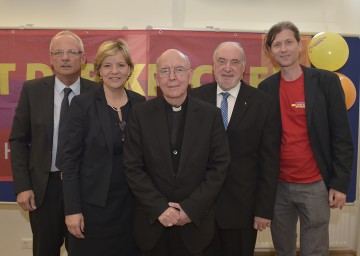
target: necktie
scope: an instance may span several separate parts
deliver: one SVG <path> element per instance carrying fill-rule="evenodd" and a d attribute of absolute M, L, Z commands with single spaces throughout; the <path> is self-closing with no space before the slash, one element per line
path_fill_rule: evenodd
<path fill-rule="evenodd" d="M 222 99 L 220 106 L 222 116 L 225 129 L 227 129 L 228 123 L 228 103 L 227 98 L 231 95 L 227 92 L 222 92 L 221 94 L 223 98 Z"/>
<path fill-rule="evenodd" d="M 71 91 L 72 91 L 71 88 L 66 87 L 65 89 L 64 87 L 64 96 L 61 104 L 60 115 L 59 123 L 58 136 L 58 141 L 56 158 L 56 162 L 55 164 L 56 166 L 60 171 L 61 167 L 61 163 L 63 150 L 65 134 L 66 120 L 69 107 L 69 99 L 68 97 Z"/>

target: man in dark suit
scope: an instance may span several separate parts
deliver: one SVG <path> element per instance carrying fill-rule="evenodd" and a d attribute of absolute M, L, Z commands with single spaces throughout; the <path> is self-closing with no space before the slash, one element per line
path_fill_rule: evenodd
<path fill-rule="evenodd" d="M 163 94 L 157 98 L 135 106 L 130 114 L 127 125 L 127 134 L 124 150 L 124 156 L 125 174 L 136 201 L 134 231 L 136 241 L 141 249 L 142 255 L 167 255 L 172 256 L 203 255 L 203 251 L 211 241 L 214 233 L 214 203 L 225 178 L 230 157 L 225 131 L 222 124 L 220 111 L 213 106 L 187 95 L 188 86 L 191 81 L 192 72 L 188 58 L 178 50 L 171 49 L 164 52 L 157 61 L 157 71 L 155 79 Z"/>
<path fill-rule="evenodd" d="M 329 255 L 329 230 L 330 208 L 342 208 L 346 201 L 346 195 L 350 181 L 353 159 L 353 145 L 348 120 L 344 94 L 338 76 L 332 72 L 304 67 L 300 65 L 298 59 L 301 47 L 301 41 L 299 30 L 293 23 L 286 21 L 275 24 L 269 31 L 265 39 L 266 48 L 280 67 L 280 71 L 261 82 L 259 88 L 271 94 L 277 101 L 277 122 L 281 124 L 282 140 L 280 155 L 280 173 L 273 220 L 271 228 L 272 236 L 277 255 L 296 255 L 297 220 L 300 219 L 300 249 L 301 255 Z"/>
<path fill-rule="evenodd" d="M 85 63 L 86 58 L 82 41 L 77 35 L 69 31 L 63 31 L 54 36 L 50 44 L 50 59 L 53 70 L 54 76 L 39 78 L 24 83 L 16 111 L 9 140 L 11 147 L 11 159 L 14 185 L 18 203 L 24 210 L 29 212 L 31 228 L 33 233 L 33 255 L 38 256 L 53 256 L 60 255 L 60 248 L 67 237 L 67 232 L 64 220 L 64 214 L 60 163 L 56 164 L 57 150 L 57 144 L 61 145 L 61 141 L 58 141 L 58 132 L 60 116 L 60 108 L 64 95 L 64 88 L 71 88 L 68 98 L 70 100 L 77 94 L 90 90 L 97 83 L 80 78 L 81 65 Z M 57 155 L 61 157 L 61 149 Z"/>
<path fill-rule="evenodd" d="M 237 42 L 223 42 L 215 49 L 213 59 L 213 71 L 216 82 L 204 85 L 192 90 L 191 94 L 222 109 L 223 116 L 230 147 L 231 159 L 227 177 L 216 203 L 216 210 L 217 234 L 208 250 L 208 255 L 235 255 L 248 256 L 253 255 L 257 236 L 257 230 L 261 231 L 269 227 L 272 219 L 279 164 L 279 153 L 280 135 L 278 125 L 275 119 L 275 107 L 274 100 L 264 93 L 246 84 L 242 80 L 246 60 L 243 48 Z M 223 111 L 224 105 L 228 108 Z"/>

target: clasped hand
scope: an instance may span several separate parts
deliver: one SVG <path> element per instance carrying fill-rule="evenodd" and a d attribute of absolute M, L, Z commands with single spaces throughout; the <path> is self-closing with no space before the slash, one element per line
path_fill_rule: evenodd
<path fill-rule="evenodd" d="M 164 227 L 181 226 L 191 222 L 191 220 L 185 212 L 178 203 L 169 202 L 169 207 L 157 218 Z"/>

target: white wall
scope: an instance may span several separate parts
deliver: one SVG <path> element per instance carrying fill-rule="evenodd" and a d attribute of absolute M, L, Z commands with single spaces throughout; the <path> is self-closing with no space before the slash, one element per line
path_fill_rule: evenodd
<path fill-rule="evenodd" d="M 315 33 L 323 31 L 329 31 L 344 34 L 360 35 L 360 1 L 356 0 L 269 0 L 156 0 L 149 1 L 145 0 L 130 1 L 112 0 L 92 1 L 84 0 L 64 0 L 60 2 L 52 0 L 35 0 L 31 1 L 25 0 L 0 0 L 1 11 L 0 22 L 0 27 L 23 27 L 29 25 L 38 28 L 75 28 L 120 29 L 126 26 L 130 29 L 145 29 L 147 25 L 159 28 L 204 29 L 208 26 L 212 26 L 221 30 L 236 30 L 257 32 L 266 30 L 277 21 L 284 20 L 290 20 L 297 24 L 300 30 L 305 33 Z"/>
<path fill-rule="evenodd" d="M 142 0 L 134 1 L 104 0 L 100 1 L 78 0 L 64 0 L 60 1 L 48 0 L 0 0 L 0 28 L 69 28 L 104 29 L 121 29 L 126 26 L 130 29 L 144 29 L 149 25 L 155 28 L 160 28 L 196 30 L 205 30 L 208 25 L 219 31 L 243 31 L 264 32 L 277 22 L 283 20 L 292 20 L 303 33 L 316 33 L 324 31 L 329 31 L 347 35 L 360 36 L 360 0 L 352 0 L 233 0 Z M 30 249 L 21 249 L 21 238 L 31 238 L 31 233 L 27 215 L 15 204 L 0 204 L 0 247 L 1 255 L 22 256 L 32 255 Z M 360 251 L 359 224 L 359 203 L 347 206 L 342 210 L 342 214 L 350 219 L 353 224 L 348 230 L 350 239 L 345 249 L 356 250 Z M 338 225 L 338 214 L 331 219 L 331 227 Z"/>

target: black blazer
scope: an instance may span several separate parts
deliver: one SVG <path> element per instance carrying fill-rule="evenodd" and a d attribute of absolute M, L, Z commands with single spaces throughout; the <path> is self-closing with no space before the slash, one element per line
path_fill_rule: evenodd
<path fill-rule="evenodd" d="M 63 183 L 65 207 L 65 214 L 68 215 L 82 212 L 81 205 L 82 200 L 97 206 L 104 207 L 106 203 L 112 171 L 113 159 L 113 143 L 111 122 L 109 120 L 108 105 L 104 94 L 103 87 L 99 87 L 96 91 L 75 97 L 70 105 L 67 129 L 67 136 L 64 147 L 63 166 Z M 144 97 L 132 91 L 125 90 L 132 107 L 140 102 L 145 101 Z"/>
<path fill-rule="evenodd" d="M 346 108 L 344 95 L 339 78 L 335 73 L 317 69 L 302 67 L 304 72 L 304 84 L 307 128 L 311 147 L 324 181 L 327 186 L 341 192 L 346 193 L 350 184 L 352 167 L 354 155 L 353 146 Z M 278 114 L 277 121 L 281 126 L 279 95 L 280 79 L 281 72 L 279 72 L 262 81 L 259 85 L 259 89 L 266 91 L 276 99 L 277 103 L 277 110 Z"/>
<path fill-rule="evenodd" d="M 14 119 L 10 136 L 11 156 L 12 171 L 13 175 L 15 194 L 28 190 L 34 190 L 36 205 L 38 207 L 42 204 L 46 190 L 51 166 L 54 123 L 54 92 L 55 76 L 50 76 L 28 81 L 24 83 L 20 96 Z M 91 90 L 97 87 L 97 83 L 86 79 L 80 78 L 80 92 L 83 93 Z"/>
<path fill-rule="evenodd" d="M 225 229 L 244 228 L 252 227 L 254 222 L 254 216 L 262 217 L 268 219 L 272 219 L 274 203 L 276 192 L 279 167 L 279 156 L 280 134 L 276 120 L 275 103 L 273 99 L 264 93 L 246 84 L 242 80 L 240 89 L 227 130 L 227 134 L 229 142 L 231 155 L 231 161 L 226 179 L 217 201 L 217 209 L 216 213 L 217 221 L 220 227 Z M 216 101 L 217 83 L 215 82 L 197 88 L 190 91 L 191 94 L 216 106 Z"/>
<path fill-rule="evenodd" d="M 220 110 L 206 103 L 192 97 L 188 95 L 188 103 L 184 131 L 181 155 L 176 177 L 174 175 L 170 150 L 169 135 L 164 97 L 159 97 L 137 106 L 133 110 L 128 120 L 127 133 L 124 149 L 124 158 L 125 172 L 129 185 L 135 196 L 136 203 L 134 235 L 138 245 L 144 250 L 150 250 L 157 242 L 164 228 L 162 224 L 158 221 L 158 217 L 168 208 L 168 202 L 178 202 L 193 222 L 180 227 L 181 236 L 186 246 L 192 253 L 202 251 L 209 244 L 213 236 L 215 223 L 213 205 L 225 178 L 230 156 L 226 136 L 222 122 Z"/>

